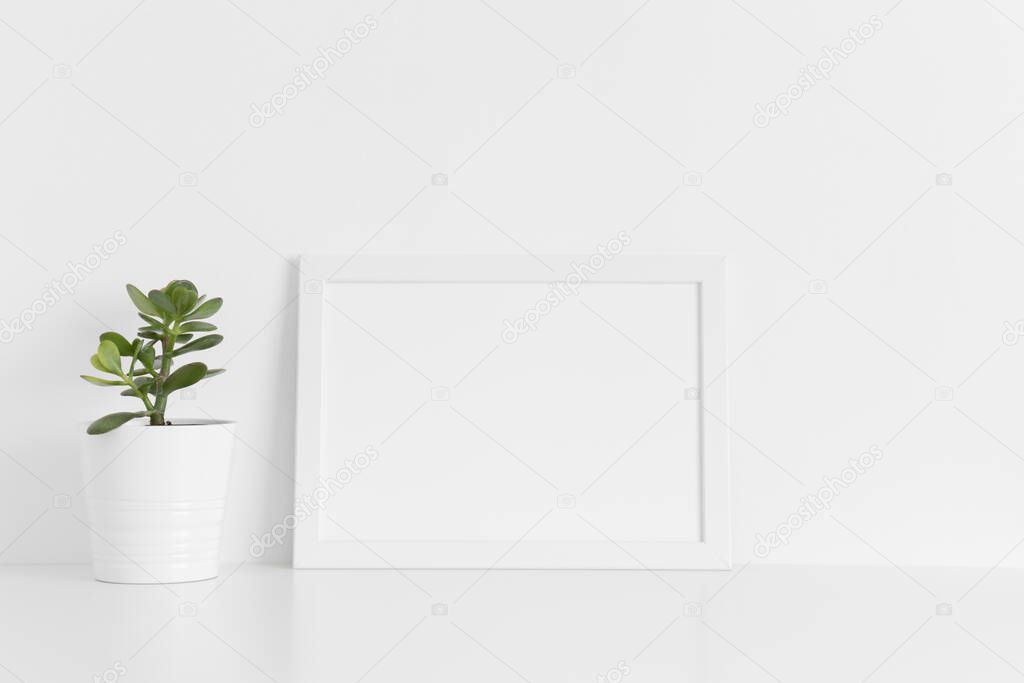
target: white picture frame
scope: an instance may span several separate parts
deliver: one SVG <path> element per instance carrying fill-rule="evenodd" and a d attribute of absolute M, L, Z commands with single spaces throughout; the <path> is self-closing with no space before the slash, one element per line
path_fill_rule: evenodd
<path fill-rule="evenodd" d="M 723 257 L 699 255 L 619 255 L 608 258 L 580 284 L 581 293 L 605 285 L 648 287 L 647 292 L 695 292 L 695 334 L 693 386 L 680 386 L 697 426 L 696 450 L 688 455 L 681 448 L 680 458 L 696 460 L 690 470 L 699 474 L 694 495 L 684 498 L 693 502 L 699 529 L 692 537 L 636 538 L 605 531 L 589 522 L 575 538 L 531 537 L 533 528 L 521 522 L 518 533 L 504 533 L 502 537 L 464 538 L 420 528 L 406 537 L 396 538 L 392 530 L 401 527 L 402 519 L 390 520 L 386 539 L 354 531 L 360 521 L 403 515 L 415 527 L 425 506 L 421 499 L 411 510 L 403 503 L 347 511 L 343 521 L 313 503 L 327 492 L 340 502 L 358 487 L 371 488 L 384 466 L 372 465 L 337 496 L 334 460 L 346 432 L 332 426 L 343 420 L 338 406 L 359 405 L 338 397 L 351 388 L 337 376 L 340 362 L 364 371 L 369 359 L 337 358 L 348 334 L 387 343 L 344 311 L 331 297 L 353 300 L 380 291 L 418 294 L 422 286 L 441 285 L 430 294 L 478 290 L 451 289 L 450 285 L 500 287 L 497 291 L 519 293 L 519 284 L 549 288 L 572 279 L 573 264 L 587 264 L 590 256 L 457 256 L 427 257 L 314 254 L 300 257 L 294 547 L 294 568 L 396 568 L 405 569 L 578 568 L 669 570 L 680 569 L 728 569 L 731 565 L 728 438 L 727 423 L 724 267 Z M 654 362 L 673 372 L 622 330 L 617 330 L 622 349 L 636 347 L 636 356 L 655 370 Z M 657 320 L 673 320 L 673 301 L 656 308 L 630 306 L 631 315 L 662 316 Z M 559 492 L 551 500 L 555 516 L 540 519 L 553 521 L 572 495 Z M 518 457 L 491 437 L 496 449 Z M 463 415 L 455 397 L 449 409 Z M 336 329 L 339 316 L 347 318 L 344 329 Z M 403 296 L 386 300 L 397 302 L 418 298 Z M 378 490 L 379 497 L 392 494 L 390 488 Z M 409 362 L 392 349 L 391 358 Z M 570 512 L 586 521 L 583 509 Z M 351 422 L 352 432 L 362 423 Z M 418 458 L 431 458 L 426 450 Z"/>

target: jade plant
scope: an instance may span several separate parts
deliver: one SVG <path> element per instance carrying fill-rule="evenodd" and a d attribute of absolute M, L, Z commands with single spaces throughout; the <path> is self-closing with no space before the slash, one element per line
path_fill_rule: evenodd
<path fill-rule="evenodd" d="M 218 345 L 224 338 L 218 334 L 195 335 L 215 331 L 217 326 L 205 321 L 220 310 L 223 299 L 200 296 L 194 284 L 186 280 L 173 280 L 161 289 L 155 289 L 146 294 L 131 284 L 127 284 L 127 293 L 145 324 L 139 328 L 133 342 L 115 331 L 102 333 L 96 354 L 89 360 L 96 370 L 115 377 L 110 379 L 86 375 L 80 375 L 85 380 L 95 385 L 124 387 L 120 395 L 140 399 L 145 410 L 113 413 L 95 420 L 87 428 L 88 434 L 104 434 L 135 418 L 148 417 L 150 425 L 169 425 L 165 415 L 169 395 L 209 377 L 222 373 L 224 369 L 210 369 L 202 362 L 192 362 L 175 367 L 176 360 L 185 354 L 208 349 Z"/>

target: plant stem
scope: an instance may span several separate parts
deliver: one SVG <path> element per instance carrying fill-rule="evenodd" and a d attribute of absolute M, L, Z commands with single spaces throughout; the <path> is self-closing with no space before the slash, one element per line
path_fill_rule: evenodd
<path fill-rule="evenodd" d="M 167 378 L 170 371 L 172 360 L 171 356 L 175 339 L 177 335 L 177 328 L 161 339 L 162 348 L 160 372 L 154 383 L 155 399 L 154 411 L 150 417 L 150 425 L 166 425 L 164 415 L 166 408 L 167 396 L 163 391 L 163 383 Z"/>
<path fill-rule="evenodd" d="M 141 346 L 135 350 L 132 356 L 127 375 L 121 374 L 122 378 L 127 384 L 143 402 L 147 410 L 151 412 L 154 408 L 145 391 L 140 390 L 133 380 L 135 368 Z"/>
<path fill-rule="evenodd" d="M 154 410 L 154 406 L 149 400 L 145 392 L 139 389 L 137 385 L 133 382 L 130 374 L 126 376 L 122 373 L 121 377 L 143 402 L 148 412 Z"/>

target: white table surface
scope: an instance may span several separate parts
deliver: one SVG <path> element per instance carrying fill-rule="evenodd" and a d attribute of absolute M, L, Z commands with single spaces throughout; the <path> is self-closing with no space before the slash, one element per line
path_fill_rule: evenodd
<path fill-rule="evenodd" d="M 750 565 L 728 572 L 567 571 L 296 571 L 283 566 L 225 565 L 218 580 L 166 586 L 127 586 L 96 583 L 85 565 L 6 566 L 0 569 L 0 602 L 4 607 L 0 641 L 0 682 L 129 681 L 278 681 L 559 681 L 716 681 L 1020 681 L 1024 676 L 1024 570 L 974 568 L 816 567 Z M 621 679 L 612 670 L 629 670 Z"/>

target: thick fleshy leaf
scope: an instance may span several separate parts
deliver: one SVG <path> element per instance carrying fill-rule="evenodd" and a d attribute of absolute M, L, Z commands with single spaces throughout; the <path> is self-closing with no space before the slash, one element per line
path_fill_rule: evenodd
<path fill-rule="evenodd" d="M 183 289 L 188 290 L 199 295 L 196 286 L 190 280 L 172 280 L 164 287 L 164 291 L 168 292 L 169 294 L 176 289 Z"/>
<path fill-rule="evenodd" d="M 120 354 L 118 348 L 114 343 L 108 340 L 105 340 L 100 342 L 97 352 L 99 362 L 107 372 L 117 374 L 121 373 Z"/>
<path fill-rule="evenodd" d="M 192 385 L 196 383 L 205 377 L 208 369 L 205 364 L 196 362 L 184 365 L 175 371 L 164 381 L 162 389 L 167 394 Z"/>
<path fill-rule="evenodd" d="M 182 319 L 186 321 L 208 318 L 217 313 L 220 309 L 223 303 L 223 299 L 218 297 L 209 300 L 200 305 L 192 312 Z"/>
<path fill-rule="evenodd" d="M 182 332 L 207 332 L 216 330 L 217 326 L 207 322 L 197 321 L 183 323 L 178 329 Z"/>
<path fill-rule="evenodd" d="M 86 375 L 80 375 L 81 378 L 92 384 L 100 386 L 126 386 L 125 382 L 118 380 L 109 380 Z"/>
<path fill-rule="evenodd" d="M 149 331 L 143 331 L 140 330 L 137 334 L 141 337 L 148 340 L 159 340 L 163 337 L 161 334 Z"/>
<path fill-rule="evenodd" d="M 139 352 L 139 359 L 143 366 L 151 370 L 154 368 L 155 354 L 155 349 L 151 346 L 146 346 Z"/>
<path fill-rule="evenodd" d="M 191 289 L 183 285 L 173 287 L 169 290 L 171 299 L 177 315 L 181 316 L 189 312 L 195 304 L 198 296 L 193 286 Z"/>
<path fill-rule="evenodd" d="M 137 417 L 145 416 L 146 412 L 117 412 L 105 416 L 98 419 L 90 424 L 87 429 L 87 433 L 91 435 L 96 435 L 106 433 L 116 428 Z"/>
<path fill-rule="evenodd" d="M 149 300 L 143 292 L 133 285 L 130 284 L 126 285 L 128 294 L 137 309 L 142 313 L 147 314 L 152 316 L 159 315 L 159 311 L 155 305 Z"/>
<path fill-rule="evenodd" d="M 165 293 L 159 290 L 154 289 L 149 292 L 147 296 L 149 300 L 153 303 L 160 312 L 172 317 L 176 315 L 175 307 L 169 296 Z"/>
<path fill-rule="evenodd" d="M 208 369 L 206 376 L 207 378 L 215 376 L 226 372 L 226 370 L 222 368 L 216 369 Z"/>
<path fill-rule="evenodd" d="M 132 344 L 123 336 L 116 332 L 105 332 L 99 336 L 100 341 L 110 341 L 115 344 L 121 356 L 132 356 Z"/>
<path fill-rule="evenodd" d="M 164 324 L 160 320 L 152 316 L 146 315 L 139 312 L 139 317 L 141 318 L 151 326 L 162 328 Z"/>
<path fill-rule="evenodd" d="M 95 354 L 90 357 L 90 362 L 93 367 L 101 372 L 110 373 L 99 361 L 98 355 Z"/>
<path fill-rule="evenodd" d="M 194 351 L 209 349 L 219 344 L 223 339 L 223 335 L 214 334 L 198 338 L 186 344 L 173 352 L 173 356 L 177 357 L 182 354 Z"/>
<path fill-rule="evenodd" d="M 183 344 L 189 342 L 193 338 L 194 334 L 180 334 L 176 337 L 176 341 Z"/>

